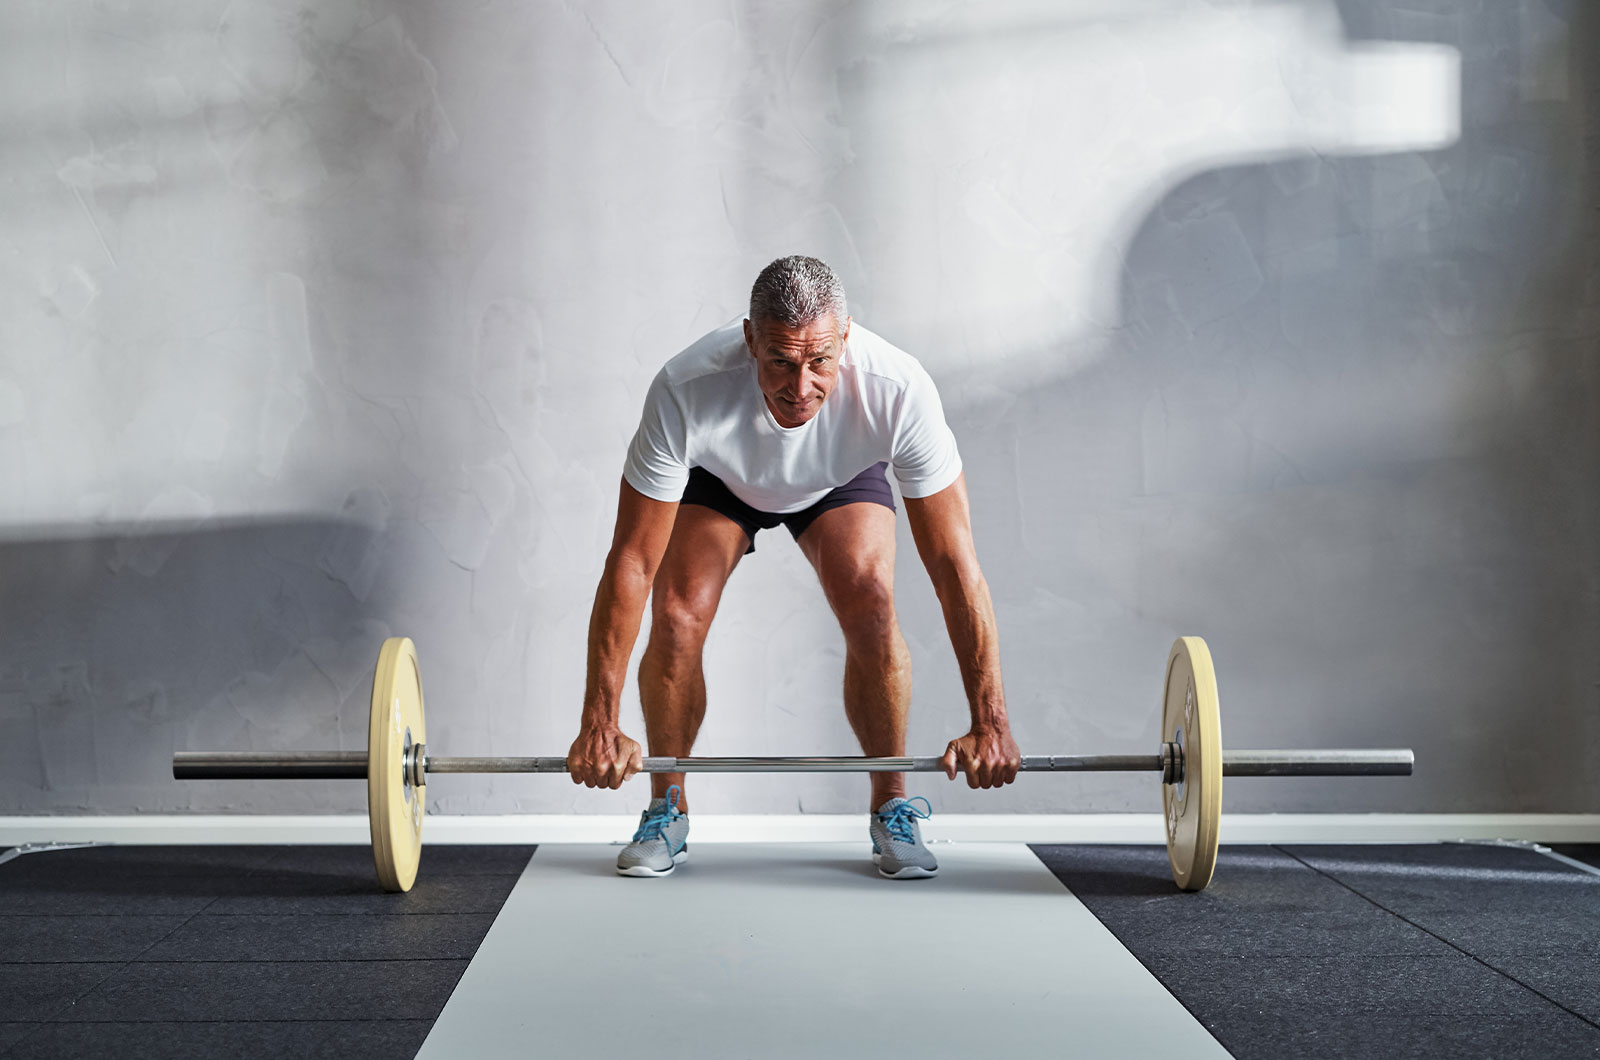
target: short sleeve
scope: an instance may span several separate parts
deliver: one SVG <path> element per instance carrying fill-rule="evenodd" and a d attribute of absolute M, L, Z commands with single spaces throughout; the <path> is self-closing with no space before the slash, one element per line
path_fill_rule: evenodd
<path fill-rule="evenodd" d="M 681 499 L 689 476 L 685 420 L 681 409 L 669 386 L 664 369 L 654 379 L 647 393 L 640 424 L 629 447 L 623 473 L 627 482 L 644 496 L 660 501 L 677 501 Z"/>
<path fill-rule="evenodd" d="M 939 492 L 954 483 L 963 468 L 955 438 L 945 420 L 941 401 L 932 379 L 919 365 L 913 374 L 902 397 L 893 440 L 892 462 L 902 495 L 909 498 L 927 497 Z"/>

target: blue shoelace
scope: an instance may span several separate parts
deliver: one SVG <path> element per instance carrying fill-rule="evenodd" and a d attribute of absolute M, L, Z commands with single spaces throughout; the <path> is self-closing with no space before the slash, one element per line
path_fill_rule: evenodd
<path fill-rule="evenodd" d="M 931 819 L 931 805 L 923 796 L 905 800 L 887 811 L 881 811 L 876 814 L 892 838 L 908 843 L 916 842 L 913 818 L 924 820 Z M 927 809 L 926 813 L 914 807 L 913 802 L 922 802 Z"/>
<path fill-rule="evenodd" d="M 682 792 L 678 785 L 670 785 L 667 791 L 664 800 L 660 805 L 647 810 L 632 838 L 632 842 L 641 842 L 651 839 L 665 839 L 664 828 L 680 815 L 676 807 Z"/>

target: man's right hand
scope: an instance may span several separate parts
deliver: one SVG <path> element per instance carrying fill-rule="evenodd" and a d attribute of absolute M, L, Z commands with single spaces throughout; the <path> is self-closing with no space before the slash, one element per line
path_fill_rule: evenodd
<path fill-rule="evenodd" d="M 606 728 L 584 726 L 568 753 L 567 764 L 572 781 L 591 787 L 616 789 L 642 769 L 642 757 L 640 745 L 614 727 Z"/>

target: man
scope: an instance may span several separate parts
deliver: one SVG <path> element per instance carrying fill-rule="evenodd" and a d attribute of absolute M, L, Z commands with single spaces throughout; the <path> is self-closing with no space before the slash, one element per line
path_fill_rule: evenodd
<path fill-rule="evenodd" d="M 793 255 L 767 265 L 752 288 L 749 318 L 712 332 L 669 361 L 653 382 L 625 465 L 615 532 L 591 615 L 587 682 L 581 729 L 566 759 L 574 783 L 615 789 L 642 767 L 640 746 L 618 729 L 620 692 L 647 596 L 653 599 L 651 631 L 638 681 L 651 755 L 688 756 L 707 706 L 700 653 L 727 579 L 760 530 L 785 524 L 814 568 L 846 639 L 843 705 L 866 756 L 903 756 L 911 686 L 910 659 L 893 608 L 895 509 L 884 468 L 893 463 L 918 551 L 934 583 L 956 653 L 972 715 L 972 730 L 948 744 L 942 763 L 951 780 L 962 770 L 972 788 L 1012 783 L 1021 763 L 1005 711 L 994 613 L 975 552 L 960 458 L 932 380 L 916 360 L 850 320 L 841 282 L 821 260 Z M 869 831 L 881 875 L 897 879 L 933 876 L 938 864 L 922 841 L 918 821 L 928 814 L 906 800 L 903 773 L 872 773 Z M 653 799 L 617 866 L 623 875 L 664 876 L 687 856 L 688 820 L 682 774 L 653 774 Z"/>

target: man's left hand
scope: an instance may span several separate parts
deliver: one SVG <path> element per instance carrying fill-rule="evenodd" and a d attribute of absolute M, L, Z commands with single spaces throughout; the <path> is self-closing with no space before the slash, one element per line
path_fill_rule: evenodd
<path fill-rule="evenodd" d="M 965 735 L 949 743 L 941 763 L 950 780 L 954 780 L 958 771 L 964 771 L 970 788 L 996 788 L 1014 781 L 1019 770 L 1021 758 L 1019 749 L 1012 737 L 1008 725 L 1003 724 L 997 727 L 975 728 Z"/>

